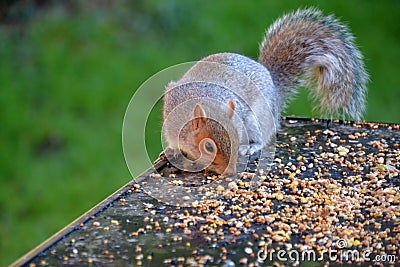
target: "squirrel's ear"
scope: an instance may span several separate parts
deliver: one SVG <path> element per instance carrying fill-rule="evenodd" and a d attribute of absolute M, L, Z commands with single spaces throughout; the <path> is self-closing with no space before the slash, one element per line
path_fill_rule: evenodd
<path fill-rule="evenodd" d="M 194 117 L 205 117 L 205 113 L 203 108 L 202 108 L 201 104 L 197 103 L 199 104 L 196 104 L 194 111 Z"/>
<path fill-rule="evenodd" d="M 192 120 L 192 124 L 193 130 L 197 130 L 203 126 L 207 121 L 204 110 L 200 104 L 196 104 L 196 106 L 194 110 L 194 119 Z"/>
<path fill-rule="evenodd" d="M 234 113 L 235 106 L 234 105 L 233 101 L 230 99 L 227 104 L 228 106 L 228 116 L 230 120 L 233 117 Z"/>

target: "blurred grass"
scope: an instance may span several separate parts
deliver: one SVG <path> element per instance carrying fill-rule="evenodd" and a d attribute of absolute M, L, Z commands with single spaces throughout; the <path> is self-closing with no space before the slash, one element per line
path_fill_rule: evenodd
<path fill-rule="evenodd" d="M 227 51 L 236 52 L 256 58 L 264 29 L 283 13 L 301 7 L 316 6 L 328 13 L 333 13 L 348 23 L 356 36 L 371 77 L 366 118 L 367 121 L 400 122 L 400 78 L 398 74 L 400 70 L 400 1 L 394 1 L 306 1 L 256 1 L 251 4 L 222 1 L 161 1 L 68 1 L 66 5 L 54 0 L 51 5 L 39 8 L 33 5 L 14 5 L 8 11 L 10 17 L 22 19 L 2 22 L 0 26 L 0 196 L 0 266 L 9 264 L 57 231 L 131 179 L 123 158 L 121 143 L 121 128 L 125 109 L 134 91 L 150 76 L 166 67 L 179 63 L 198 59 L 212 53 Z M 285 113 L 301 116 L 319 116 L 314 113 L 306 91 L 303 90 Z M 159 143 L 159 120 L 149 121 L 147 145 L 153 160 L 161 150 Z"/>

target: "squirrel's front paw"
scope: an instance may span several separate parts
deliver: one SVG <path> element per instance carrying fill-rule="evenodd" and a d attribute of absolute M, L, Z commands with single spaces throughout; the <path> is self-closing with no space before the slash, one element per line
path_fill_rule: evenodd
<path fill-rule="evenodd" d="M 164 151 L 160 153 L 159 157 L 164 157 L 168 159 L 176 159 L 179 154 L 178 151 L 170 147 L 167 147 Z"/>
<path fill-rule="evenodd" d="M 249 146 L 245 145 L 240 145 L 238 151 L 240 156 L 244 156 L 248 153 L 249 149 Z"/>
<path fill-rule="evenodd" d="M 252 155 L 258 154 L 260 153 L 262 148 L 262 144 L 254 143 L 250 145 L 249 153 L 252 157 Z"/>
<path fill-rule="evenodd" d="M 239 146 L 239 154 L 240 156 L 251 155 L 257 154 L 261 151 L 262 147 L 262 144 L 254 143 L 253 143 L 249 145 L 243 145 Z"/>

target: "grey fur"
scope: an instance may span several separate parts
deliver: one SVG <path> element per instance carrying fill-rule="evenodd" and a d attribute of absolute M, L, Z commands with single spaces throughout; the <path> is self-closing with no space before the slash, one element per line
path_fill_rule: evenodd
<path fill-rule="evenodd" d="M 356 120 L 360 120 L 365 109 L 366 86 L 368 75 L 365 70 L 361 54 L 354 44 L 354 39 L 347 27 L 332 16 L 323 16 L 321 12 L 315 9 L 304 9 L 285 15 L 272 24 L 260 46 L 260 63 L 241 55 L 232 53 L 222 53 L 211 55 L 201 60 L 185 73 L 181 79 L 168 85 L 164 99 L 164 126 L 163 131 L 167 141 L 172 149 L 180 149 L 193 158 L 198 157 L 197 144 L 193 142 L 194 136 L 186 125 L 193 117 L 194 108 L 198 102 L 204 107 L 206 116 L 220 122 L 226 130 L 223 134 L 220 127 L 211 124 L 207 126 L 214 140 L 221 151 L 233 154 L 252 154 L 259 151 L 266 146 L 274 133 L 275 127 L 279 127 L 280 114 L 288 101 L 296 92 L 296 87 L 305 85 L 313 87 L 312 94 L 318 101 L 320 110 L 330 116 L 346 115 Z M 226 104 L 231 99 L 235 106 L 233 120 L 227 119 Z M 226 139 L 226 133 L 236 132 Z M 178 106 L 182 109 L 178 112 L 173 112 Z"/>
<path fill-rule="evenodd" d="M 296 87 L 305 86 L 313 87 L 312 96 L 316 98 L 321 112 L 329 116 L 348 116 L 359 121 L 365 111 L 365 100 L 367 92 L 366 86 L 368 79 L 368 75 L 365 69 L 362 55 L 355 45 L 353 36 L 345 25 L 332 16 L 323 16 L 321 11 L 312 8 L 300 10 L 283 16 L 270 26 L 260 46 L 260 62 L 268 68 L 275 83 L 284 96 L 282 106 L 284 107 L 289 99 L 296 93 Z"/>

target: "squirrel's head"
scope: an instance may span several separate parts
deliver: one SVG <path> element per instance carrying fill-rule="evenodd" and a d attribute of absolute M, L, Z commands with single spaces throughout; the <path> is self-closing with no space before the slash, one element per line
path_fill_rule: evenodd
<path fill-rule="evenodd" d="M 218 117 L 224 116 L 222 117 L 223 123 L 207 116 L 201 104 L 199 102 L 195 107 L 193 113 L 193 118 L 185 127 L 186 129 L 179 134 L 179 145 L 180 149 L 190 160 L 208 162 L 206 170 L 215 172 L 219 174 L 231 175 L 236 173 L 236 164 L 238 156 L 238 140 L 237 133 L 233 125 L 231 120 L 234 114 L 234 103 L 229 99 L 227 106 L 223 108 Z"/>

